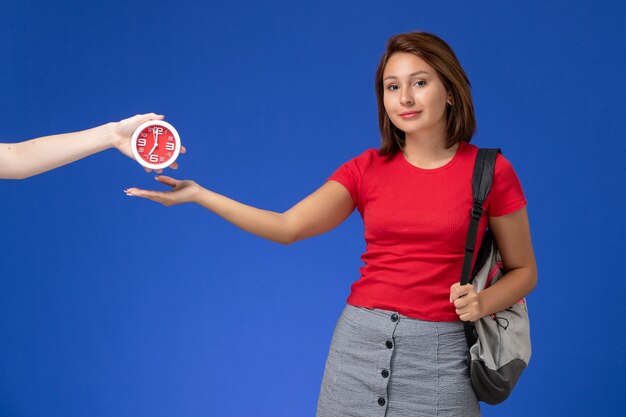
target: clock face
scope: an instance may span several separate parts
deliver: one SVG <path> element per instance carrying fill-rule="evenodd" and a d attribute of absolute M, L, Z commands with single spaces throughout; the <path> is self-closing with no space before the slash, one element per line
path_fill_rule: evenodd
<path fill-rule="evenodd" d="M 133 134 L 131 141 L 131 148 L 136 161 L 145 167 L 151 169 L 162 169 L 172 164 L 176 159 L 180 152 L 181 141 L 177 131 L 171 124 L 163 121 L 153 120 L 140 125 Z"/>

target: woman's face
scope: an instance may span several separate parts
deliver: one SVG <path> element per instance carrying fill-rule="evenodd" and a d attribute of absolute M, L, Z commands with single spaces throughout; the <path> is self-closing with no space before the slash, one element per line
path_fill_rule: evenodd
<path fill-rule="evenodd" d="M 446 105 L 451 102 L 451 98 L 436 72 L 426 61 L 412 53 L 396 52 L 390 56 L 383 72 L 383 101 L 388 116 L 393 124 L 408 135 L 419 132 L 438 131 L 445 131 L 446 122 L 445 117 Z"/>

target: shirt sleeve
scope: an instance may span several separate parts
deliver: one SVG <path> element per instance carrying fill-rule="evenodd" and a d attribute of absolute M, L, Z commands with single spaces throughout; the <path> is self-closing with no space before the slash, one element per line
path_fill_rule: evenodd
<path fill-rule="evenodd" d="M 371 160 L 376 150 L 371 149 L 366 151 L 362 154 L 350 160 L 339 167 L 328 179 L 336 181 L 343 185 L 348 191 L 356 207 L 361 207 L 360 200 L 361 194 L 360 192 L 364 171 Z"/>
<path fill-rule="evenodd" d="M 497 217 L 512 213 L 525 207 L 527 203 L 521 184 L 510 162 L 503 156 L 499 154 L 496 160 L 495 171 L 491 190 L 488 197 L 489 203 L 487 207 L 487 212 L 490 217 Z"/>

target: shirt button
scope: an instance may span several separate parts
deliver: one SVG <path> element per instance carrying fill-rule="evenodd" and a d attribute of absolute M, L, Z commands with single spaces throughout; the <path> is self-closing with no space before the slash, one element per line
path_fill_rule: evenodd
<path fill-rule="evenodd" d="M 382 370 L 381 374 L 383 378 L 387 378 L 389 375 L 389 371 L 385 370 Z"/>
<path fill-rule="evenodd" d="M 379 397 L 378 399 L 378 403 L 380 406 L 384 406 L 386 402 L 384 398 L 383 397 Z"/>
<path fill-rule="evenodd" d="M 398 321 L 399 318 L 397 314 L 393 313 L 395 314 L 390 315 L 392 316 L 390 317 L 392 322 L 394 322 Z"/>
<path fill-rule="evenodd" d="M 385 343 L 385 346 L 389 349 L 391 349 L 393 346 L 392 342 L 389 340 L 388 339 Z"/>

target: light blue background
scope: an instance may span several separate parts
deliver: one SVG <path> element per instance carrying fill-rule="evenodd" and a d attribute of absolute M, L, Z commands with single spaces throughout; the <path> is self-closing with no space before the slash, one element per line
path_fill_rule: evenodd
<path fill-rule="evenodd" d="M 188 150 L 175 177 L 193 179 L 208 188 L 257 207 L 283 212 L 322 184 L 340 164 L 379 143 L 373 82 L 376 65 L 391 34 L 420 29 L 435 32 L 452 45 L 472 82 L 478 123 L 477 146 L 500 146 L 517 171 L 525 190 L 539 270 L 539 285 L 528 298 L 534 350 L 531 364 L 508 401 L 496 407 L 482 406 L 484 416 L 605 416 L 623 414 L 625 253 L 624 189 L 625 29 L 626 6 L 619 1 L 534 1 L 499 3 L 485 1 L 307 2 L 110 1 L 102 2 L 2 0 L 0 18 L 0 142 L 10 142 L 90 127 L 144 112 L 162 112 L 179 131 Z M 0 416 L 130 416 L 313 416 L 332 329 L 359 271 L 364 244 L 361 218 L 356 213 L 331 233 L 285 247 L 245 233 L 196 205 L 168 207 L 123 195 L 126 187 L 154 188 L 160 186 L 134 162 L 111 150 L 28 180 L 0 182 L 2 232 L 0 247 Z"/>

